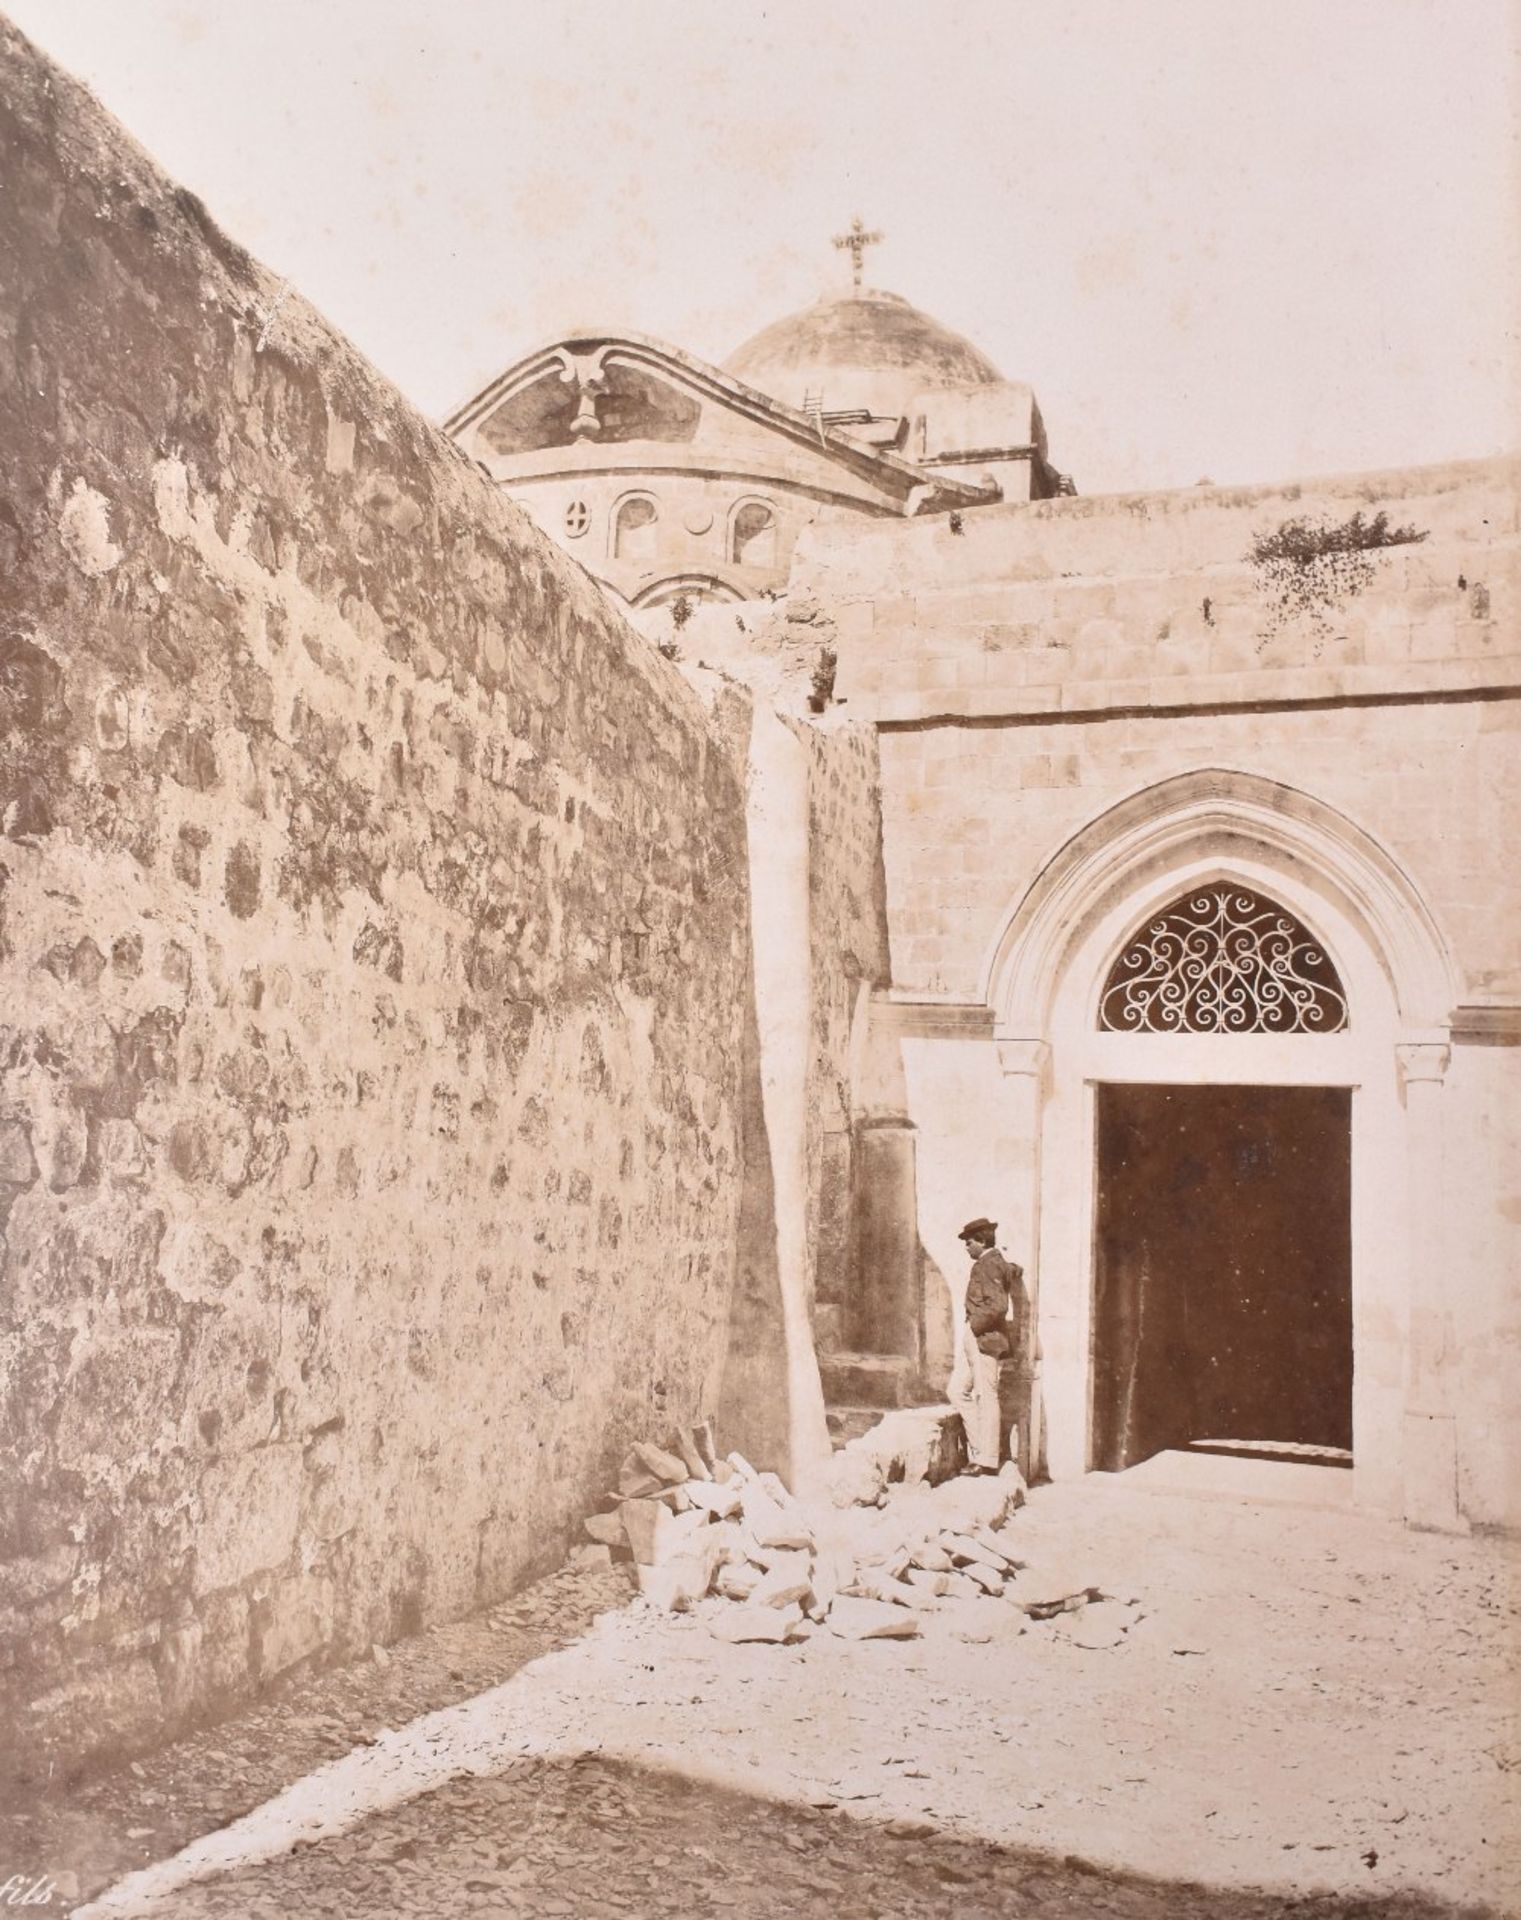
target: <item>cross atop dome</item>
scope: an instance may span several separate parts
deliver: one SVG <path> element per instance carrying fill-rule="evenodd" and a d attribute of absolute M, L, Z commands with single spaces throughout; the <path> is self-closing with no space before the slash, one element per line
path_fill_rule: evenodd
<path fill-rule="evenodd" d="M 852 258 L 853 291 L 859 293 L 862 286 L 864 253 L 868 247 L 881 243 L 884 237 L 880 230 L 867 230 L 858 214 L 846 233 L 833 237 L 832 243 L 837 250 L 850 251 Z"/>

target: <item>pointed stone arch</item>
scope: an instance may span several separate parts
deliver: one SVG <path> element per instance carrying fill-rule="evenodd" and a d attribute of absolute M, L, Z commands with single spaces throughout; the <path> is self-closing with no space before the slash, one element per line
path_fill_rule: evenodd
<path fill-rule="evenodd" d="M 1008 911 L 985 958 L 981 987 L 992 1013 L 1004 1088 L 1003 1131 L 1029 1148 L 1010 1163 L 1006 1210 L 1034 1257 L 1025 1274 L 1035 1296 L 1045 1363 L 1039 1403 L 1052 1475 L 1084 1472 L 1095 1463 L 1094 1301 L 1098 1267 L 1100 1112 L 1110 1086 L 1349 1088 L 1353 1468 L 1358 1504 L 1427 1526 L 1461 1529 L 1449 1302 L 1445 1293 L 1443 1091 L 1459 982 L 1448 943 L 1414 880 L 1388 848 L 1323 800 L 1257 774 L 1210 766 L 1179 775 L 1132 794 L 1093 818 L 1056 851 Z M 1138 925 L 1216 887 L 1241 890 L 1284 909 L 1313 937 L 1345 991 L 1349 1019 L 1327 1033 L 1129 1032 L 1106 1029 L 1099 1016 L 1102 991 Z"/>
<path fill-rule="evenodd" d="M 1239 873 L 1238 862 L 1280 870 L 1297 893 L 1323 896 L 1329 909 L 1356 925 L 1387 976 L 1404 1029 L 1426 1033 L 1448 1029 L 1458 996 L 1457 977 L 1448 944 L 1414 881 L 1388 849 L 1328 803 L 1277 781 L 1237 770 L 1208 767 L 1171 778 L 1123 799 L 1084 826 L 1050 859 L 1006 915 L 983 963 L 982 990 L 1001 1034 L 1026 1038 L 1047 1033 L 1052 1002 L 1067 957 L 1121 897 L 1138 896 L 1187 863 L 1209 862 L 1227 882 Z"/>

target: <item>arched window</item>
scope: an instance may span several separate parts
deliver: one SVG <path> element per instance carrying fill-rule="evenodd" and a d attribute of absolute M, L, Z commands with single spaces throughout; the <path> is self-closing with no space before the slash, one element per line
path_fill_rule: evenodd
<path fill-rule="evenodd" d="M 1330 1033 L 1347 1027 L 1347 1003 L 1338 974 L 1320 944 L 1300 921 L 1275 903 L 1238 886 L 1219 883 L 1182 896 L 1133 935 L 1110 970 L 1100 1001 L 1099 1026 L 1109 1031 L 1144 1033 Z"/>
<path fill-rule="evenodd" d="M 732 521 L 730 540 L 730 560 L 736 564 L 754 567 L 774 566 L 776 558 L 776 515 L 768 504 L 756 501 L 743 504 L 737 510 Z"/>
<path fill-rule="evenodd" d="M 613 558 L 628 561 L 647 561 L 655 558 L 657 535 L 658 509 L 654 500 L 647 495 L 633 495 L 624 500 L 617 509 L 613 530 Z"/>

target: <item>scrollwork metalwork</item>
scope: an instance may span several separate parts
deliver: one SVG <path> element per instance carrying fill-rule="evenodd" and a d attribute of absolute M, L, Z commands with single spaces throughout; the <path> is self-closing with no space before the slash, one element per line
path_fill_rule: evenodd
<path fill-rule="evenodd" d="M 1166 1033 L 1331 1033 L 1348 1025 L 1347 1003 L 1334 965 L 1307 929 L 1284 909 L 1239 887 L 1208 889 L 1181 898 L 1137 934 L 1112 967 L 1100 1001 L 1099 1027 L 1109 1031 Z"/>

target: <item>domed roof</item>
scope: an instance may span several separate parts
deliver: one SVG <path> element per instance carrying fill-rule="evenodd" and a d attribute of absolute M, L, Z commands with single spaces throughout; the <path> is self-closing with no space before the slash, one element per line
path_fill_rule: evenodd
<path fill-rule="evenodd" d="M 851 296 L 826 298 L 767 327 L 743 344 L 725 363 L 726 370 L 745 383 L 797 409 L 815 394 L 826 413 L 862 408 L 881 415 L 903 414 L 913 396 L 923 391 L 1001 383 L 1002 376 L 990 360 L 970 342 L 894 294 L 864 288 Z"/>

